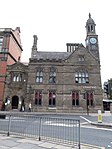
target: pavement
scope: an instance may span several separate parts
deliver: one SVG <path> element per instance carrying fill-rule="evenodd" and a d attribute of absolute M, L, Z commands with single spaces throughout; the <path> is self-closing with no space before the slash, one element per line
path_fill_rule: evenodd
<path fill-rule="evenodd" d="M 99 117 L 98 114 L 93 114 L 95 113 L 90 114 L 92 118 L 93 117 L 97 116 L 97 121 L 90 121 L 90 124 L 98 127 L 108 128 L 112 128 L 112 113 L 109 112 L 111 111 L 106 111 L 106 112 L 101 114 L 101 118 L 99 114 Z"/>
<path fill-rule="evenodd" d="M 0 149 L 78 149 L 78 148 L 71 146 L 63 144 L 55 143 L 56 142 L 40 141 L 38 140 L 33 138 L 29 138 L 14 136 L 10 135 L 12 136 L 3 135 L 5 134 L 0 134 Z M 100 123 L 99 121 L 94 121 L 94 117 L 98 116 L 98 114 L 93 113 L 89 114 L 89 115 L 91 119 L 89 120 L 87 118 L 88 123 L 92 125 L 94 125 L 98 127 L 107 127 L 105 128 L 110 127 L 108 128 L 112 127 L 112 118 L 110 118 L 112 115 L 110 112 L 106 112 L 101 115 Z M 102 147 L 86 144 L 81 144 L 81 149 L 104 149 L 106 148 Z M 92 117 L 93 119 L 93 121 L 91 121 Z"/>
<path fill-rule="evenodd" d="M 0 149 L 79 149 L 76 147 L 74 147 L 66 145 L 53 143 L 44 141 L 40 141 L 35 139 L 27 138 L 23 137 L 25 138 L 14 136 L 12 136 L 0 135 Z M 84 144 L 86 145 L 81 145 L 81 149 L 103 149 L 105 148 L 91 145 Z"/>

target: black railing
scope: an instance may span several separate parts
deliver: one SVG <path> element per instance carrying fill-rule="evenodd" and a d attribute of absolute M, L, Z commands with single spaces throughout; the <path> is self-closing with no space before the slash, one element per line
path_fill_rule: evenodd
<path fill-rule="evenodd" d="M 21 113 L 1 113 L 0 116 L 5 115 L 4 117 L 0 119 L 0 133 L 5 133 L 9 136 L 10 135 L 17 135 L 27 137 L 34 137 L 39 140 L 39 141 L 44 140 L 61 143 L 66 144 L 71 146 L 76 147 L 80 149 L 80 120 L 73 119 L 69 119 L 57 117 L 42 116 L 32 115 L 34 114 L 30 115 Z"/>

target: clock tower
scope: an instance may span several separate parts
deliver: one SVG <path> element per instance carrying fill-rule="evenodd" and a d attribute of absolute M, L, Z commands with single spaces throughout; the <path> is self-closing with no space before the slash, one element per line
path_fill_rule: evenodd
<path fill-rule="evenodd" d="M 89 12 L 89 18 L 86 23 L 86 34 L 87 34 L 85 42 L 86 42 L 86 48 L 91 51 L 94 56 L 99 60 L 99 52 L 98 39 L 98 35 L 96 33 L 95 27 L 96 25 L 94 21 L 91 17 L 91 15 Z"/>

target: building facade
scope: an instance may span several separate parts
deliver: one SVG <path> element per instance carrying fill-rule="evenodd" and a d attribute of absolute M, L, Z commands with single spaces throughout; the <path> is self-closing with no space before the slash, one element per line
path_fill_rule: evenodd
<path fill-rule="evenodd" d="M 33 45 L 31 51 L 31 57 L 28 64 L 20 63 L 19 61 L 12 65 L 8 66 L 7 71 L 7 76 L 6 81 L 5 88 L 4 101 L 9 97 L 10 103 L 9 109 L 16 109 L 21 110 L 23 105 L 24 105 L 27 111 L 29 103 L 31 103 L 32 111 L 47 112 L 88 112 L 88 111 L 92 112 L 96 112 L 97 110 L 102 108 L 102 89 L 100 69 L 100 61 L 99 52 L 98 35 L 96 34 L 95 25 L 96 25 L 94 21 L 91 17 L 91 14 L 89 14 L 89 18 L 86 23 L 86 30 L 87 32 L 85 41 L 86 43 L 86 47 L 82 44 L 76 43 L 67 43 L 67 52 L 49 52 L 39 51 L 37 47 L 37 40 L 38 40 L 36 35 L 34 35 L 34 40 Z"/>
<path fill-rule="evenodd" d="M 4 94 L 4 90 L 6 78 L 6 73 L 7 65 L 10 65 L 18 61 L 21 57 L 22 50 L 20 36 L 20 28 L 18 27 L 14 30 L 10 28 L 0 28 L 0 110 L 3 103 Z"/>

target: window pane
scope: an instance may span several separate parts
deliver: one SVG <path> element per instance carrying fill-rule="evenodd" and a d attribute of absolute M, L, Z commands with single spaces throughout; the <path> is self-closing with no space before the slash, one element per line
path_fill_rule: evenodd
<path fill-rule="evenodd" d="M 53 105 L 55 105 L 55 98 L 53 98 Z"/>
<path fill-rule="evenodd" d="M 75 82 L 78 83 L 78 78 L 75 78 Z"/>
<path fill-rule="evenodd" d="M 76 71 L 75 76 L 76 77 L 78 77 L 78 73 Z"/>
<path fill-rule="evenodd" d="M 86 79 L 84 78 L 82 78 L 82 83 L 86 83 Z"/>
<path fill-rule="evenodd" d="M 16 76 L 14 76 L 13 79 L 14 83 L 16 80 Z"/>
<path fill-rule="evenodd" d="M 82 74 L 79 72 L 79 76 L 80 78 Z"/>
<path fill-rule="evenodd" d="M 77 83 L 82 83 L 81 77 L 80 79 L 79 77 L 79 82 Z"/>
<path fill-rule="evenodd" d="M 52 83 L 53 82 L 53 78 L 51 76 L 49 79 L 49 83 Z"/>
<path fill-rule="evenodd" d="M 0 39 L 0 43 L 3 42 L 3 38 L 1 36 Z"/>
<path fill-rule="evenodd" d="M 19 82 L 19 76 L 17 76 L 17 80 L 15 81 Z"/>
<path fill-rule="evenodd" d="M 85 73 L 83 71 L 82 73 L 82 77 L 85 77 Z"/>
<path fill-rule="evenodd" d="M 35 98 L 35 103 L 37 106 L 37 98 Z"/>
<path fill-rule="evenodd" d="M 53 76 L 56 76 L 56 72 L 55 73 L 54 71 Z"/>
<path fill-rule="evenodd" d="M 88 77 L 88 73 L 86 71 L 86 77 Z"/>
<path fill-rule="evenodd" d="M 86 79 L 86 83 L 89 83 L 89 79 L 87 77 Z"/>
<path fill-rule="evenodd" d="M 39 105 L 41 105 L 41 99 L 39 99 Z"/>
<path fill-rule="evenodd" d="M 78 107 L 79 103 L 79 99 L 76 99 L 76 104 Z"/>
<path fill-rule="evenodd" d="M 51 99 L 49 99 L 49 105 L 51 105 Z"/>
<path fill-rule="evenodd" d="M 43 72 L 40 72 L 40 76 L 43 76 Z"/>
<path fill-rule="evenodd" d="M 39 81 L 39 77 L 37 77 L 36 80 L 37 84 Z"/>
<path fill-rule="evenodd" d="M 39 72 L 37 72 L 36 76 L 39 76 Z"/>
<path fill-rule="evenodd" d="M 40 83 L 44 82 L 43 81 L 43 78 L 40 78 Z"/>
<path fill-rule="evenodd" d="M 72 100 L 72 105 L 75 105 L 75 99 Z"/>

